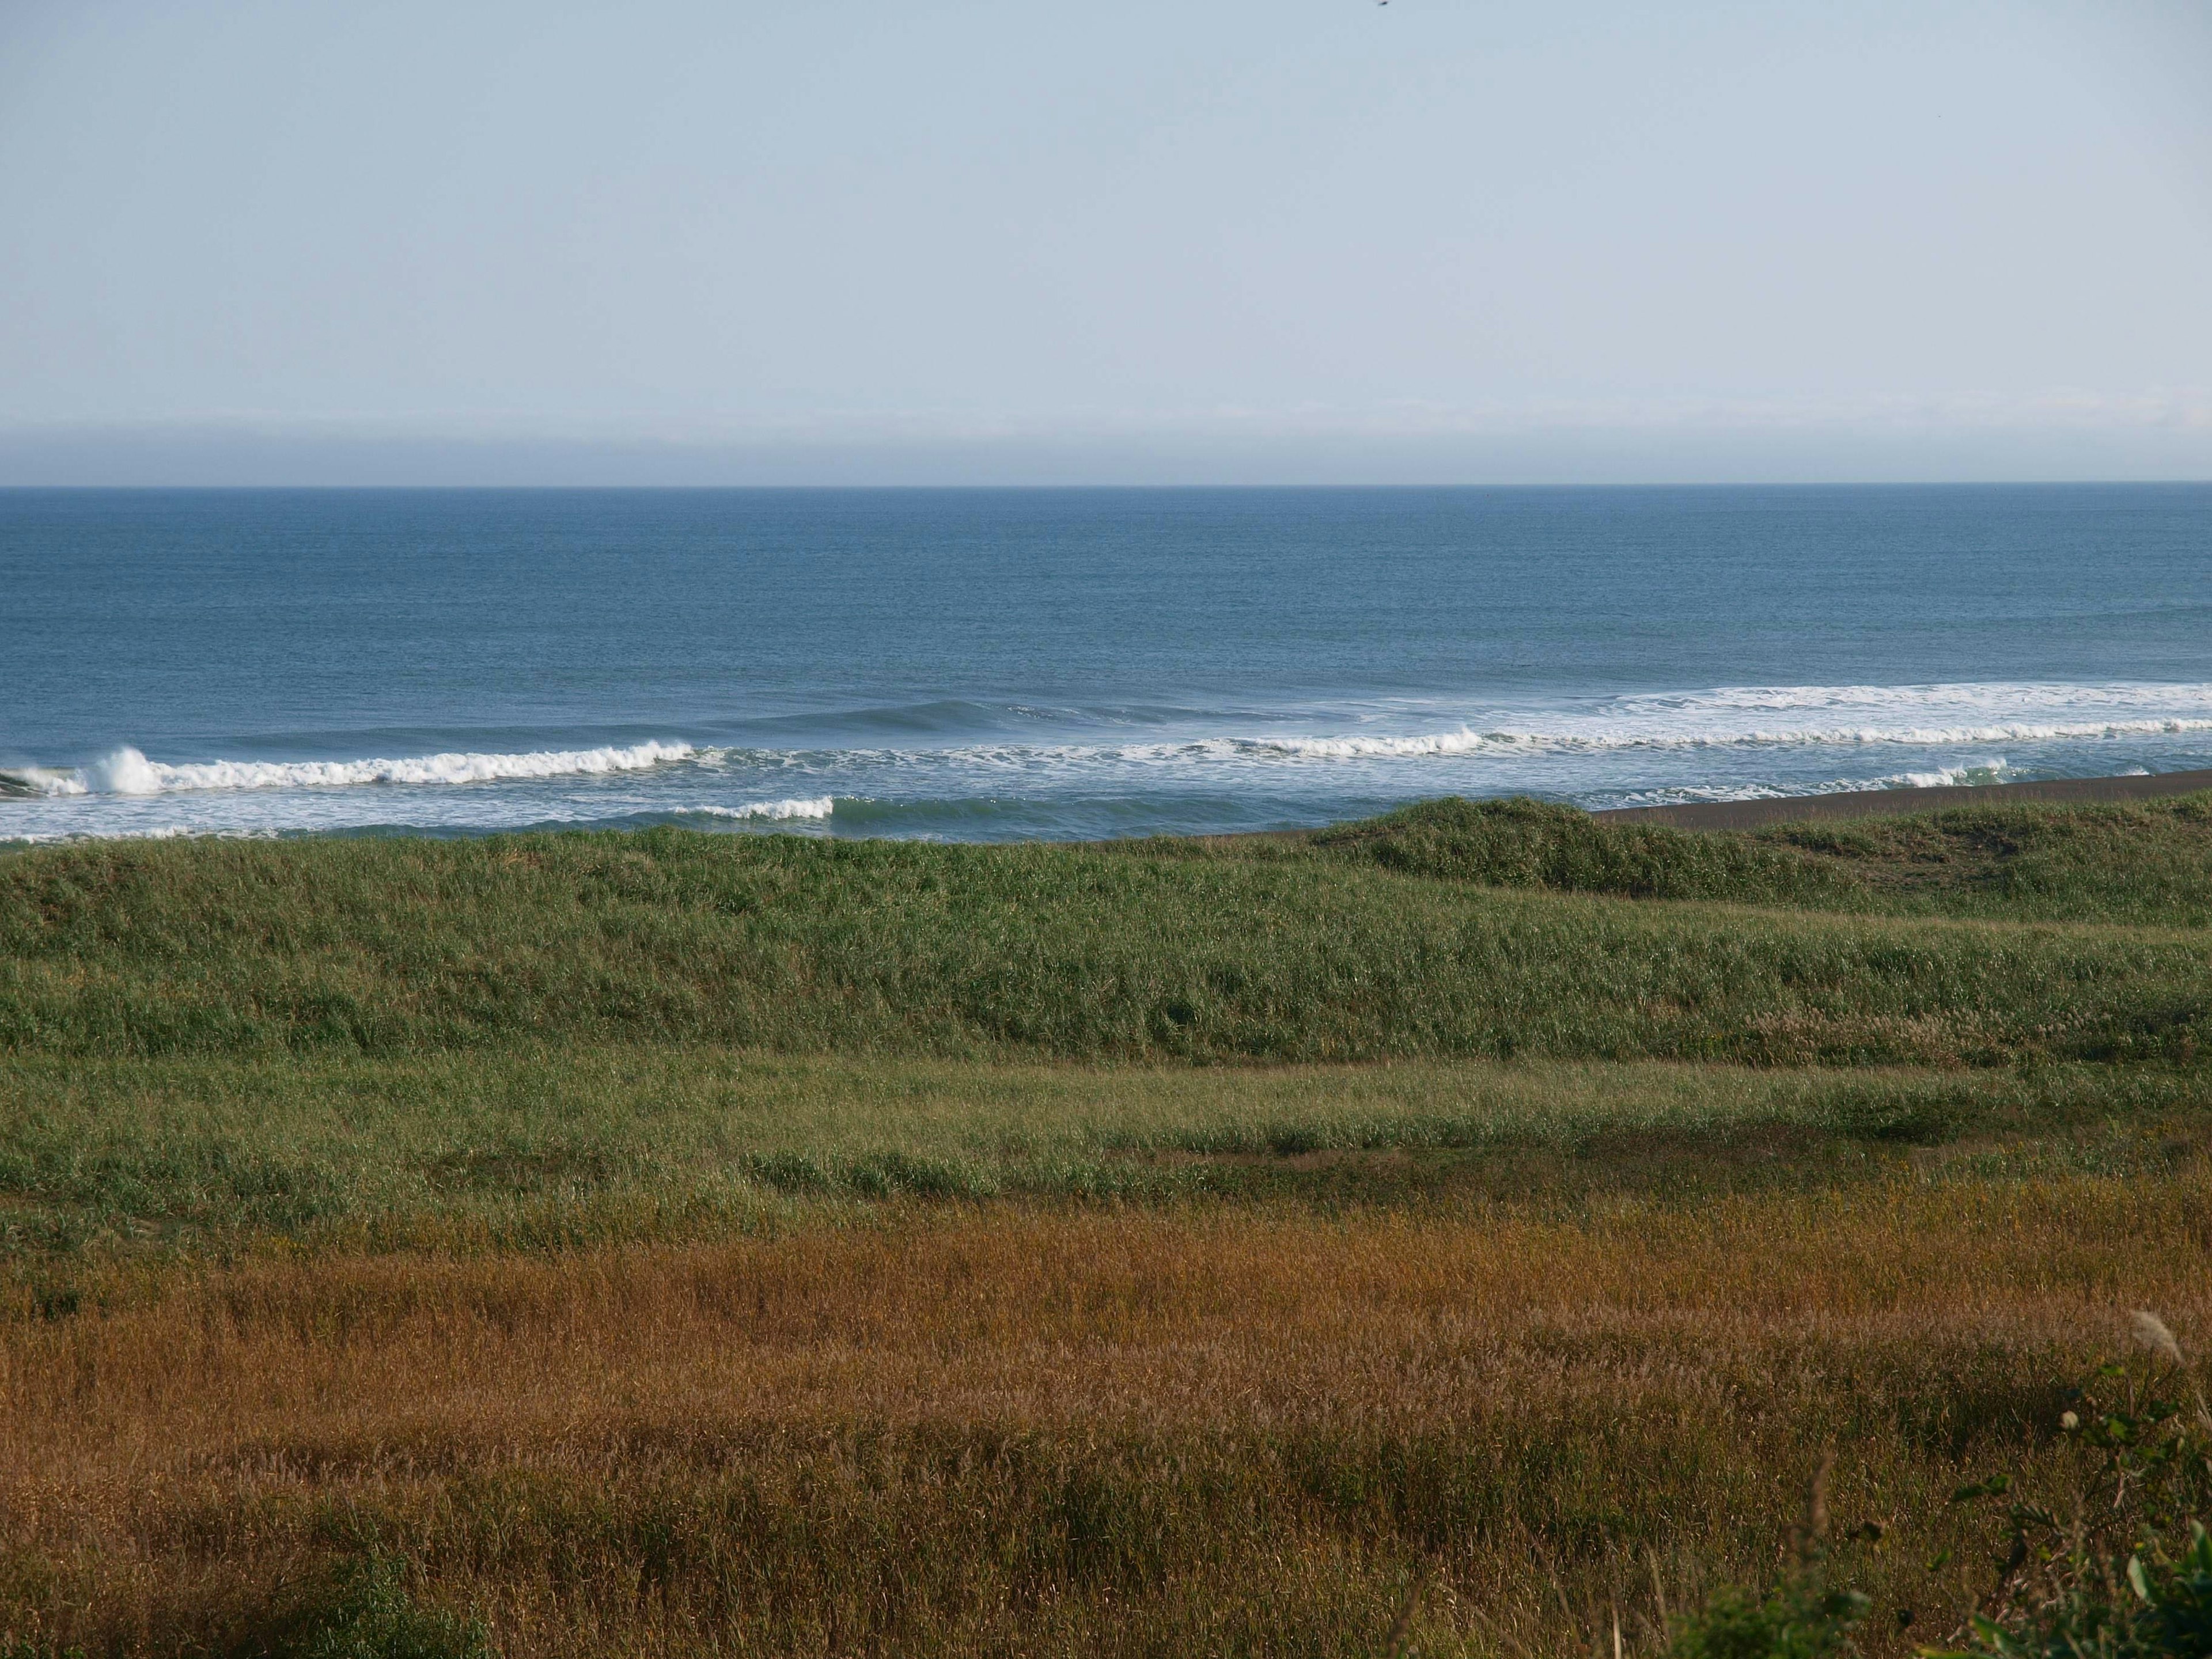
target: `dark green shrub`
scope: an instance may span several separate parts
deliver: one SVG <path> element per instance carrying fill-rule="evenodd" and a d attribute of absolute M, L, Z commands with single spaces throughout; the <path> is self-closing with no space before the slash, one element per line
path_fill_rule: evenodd
<path fill-rule="evenodd" d="M 289 1650 L 299 1659 L 494 1659 L 489 1634 L 480 1621 L 419 1604 L 407 1589 L 403 1565 L 386 1555 L 372 1553 L 347 1563 L 332 1579 L 325 1598 L 301 1620 Z"/>
<path fill-rule="evenodd" d="M 1717 1592 L 1698 1614 L 1684 1620 L 1677 1630 L 1669 1652 L 1678 1659 L 1826 1659 L 1856 1651 L 1852 1634 L 1863 1618 L 1869 1603 L 1864 1595 L 1826 1583 L 1820 1576 L 1798 1572 L 1761 1598 L 1732 1587 Z"/>

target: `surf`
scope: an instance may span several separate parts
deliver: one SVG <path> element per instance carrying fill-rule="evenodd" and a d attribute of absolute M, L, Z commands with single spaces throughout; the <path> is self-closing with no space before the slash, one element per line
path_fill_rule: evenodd
<path fill-rule="evenodd" d="M 21 769 L 0 775 L 20 787 L 14 792 L 49 797 L 91 794 L 152 796 L 173 793 L 298 788 L 324 789 L 384 786 L 446 786 L 643 771 L 698 757 L 701 751 L 690 743 L 653 741 L 632 745 L 515 753 L 447 752 L 412 757 L 282 762 L 232 760 L 173 763 L 152 760 L 135 746 L 121 745 L 97 762 L 76 769 Z"/>

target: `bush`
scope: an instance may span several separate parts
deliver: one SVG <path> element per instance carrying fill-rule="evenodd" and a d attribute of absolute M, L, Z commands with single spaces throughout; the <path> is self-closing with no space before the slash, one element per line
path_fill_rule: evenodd
<path fill-rule="evenodd" d="M 1856 1651 L 1851 1635 L 1864 1616 L 1869 1601 L 1860 1593 L 1828 1585 L 1817 1576 L 1800 1572 L 1760 1599 L 1731 1587 L 1717 1592 L 1700 1612 L 1678 1626 L 1670 1650 L 1675 1659 L 1826 1659 Z"/>
<path fill-rule="evenodd" d="M 2199 1659 L 2212 1653 L 2212 1539 L 2200 1523 L 2191 1522 L 2191 1544 L 2174 1559 L 2154 1539 L 2128 1559 L 2122 1584 L 2114 1579 L 2109 1559 L 2070 1557 L 2050 1598 L 2006 1618 L 1977 1615 L 1972 1622 L 1972 1639 L 1962 1649 L 1929 1659 Z"/>
<path fill-rule="evenodd" d="M 2199 1517 L 2212 1502 L 2212 1412 L 2191 1378 L 2179 1344 L 2154 1315 L 2137 1313 L 2136 1334 L 2195 1397 L 2187 1403 L 2118 1365 L 2106 1365 L 2058 1425 L 2094 1460 L 2089 1477 L 2069 1497 L 2063 1516 L 2047 1505 L 2014 1499 L 2010 1479 L 2002 1474 L 1960 1490 L 1954 1502 L 2004 1501 L 2010 1548 L 1996 1560 L 1997 1579 L 1959 1648 L 1927 1659 L 2212 1659 L 2212 1543 Z"/>
<path fill-rule="evenodd" d="M 406 1588 L 402 1565 L 386 1555 L 373 1553 L 347 1563 L 334 1578 L 326 1600 L 302 1620 L 295 1641 L 287 1644 L 298 1659 L 493 1659 L 489 1634 L 480 1621 L 417 1604 Z"/>

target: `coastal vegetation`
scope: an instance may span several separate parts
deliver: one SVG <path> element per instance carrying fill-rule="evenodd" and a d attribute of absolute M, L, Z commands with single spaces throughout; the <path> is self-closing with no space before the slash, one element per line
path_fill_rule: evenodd
<path fill-rule="evenodd" d="M 2047 1060 L 2191 1059 L 2203 1042 L 2212 975 L 2200 928 L 2212 908 L 2212 809 L 2197 798 L 2071 814 L 2024 807 L 1882 830 L 1856 825 L 1747 837 L 1589 824 L 1555 808 L 1440 806 L 1321 836 L 1104 847 L 970 846 L 681 833 L 105 844 L 37 849 L 0 860 L 0 1048 L 86 1056 L 424 1052 L 506 1043 L 708 1042 L 787 1054 L 926 1054 L 946 1058 L 1266 1063 L 1523 1056 L 1981 1066 Z"/>
<path fill-rule="evenodd" d="M 2112 1628 L 2149 1654 L 2192 1606 L 2202 1353 L 2212 1344 L 2212 798 L 2119 806 L 2001 808 L 1739 834 L 1613 823 L 1540 804 L 1440 802 L 1318 834 L 1088 846 L 957 847 L 684 833 L 66 844 L 0 856 L 0 1654 L 1686 1654 L 1978 1648 Z M 2164 1505 L 2069 1543 L 2067 1506 L 2129 1458 L 2178 1445 L 2121 1480 Z M 2136 1559 L 2158 1616 L 2095 1600 Z M 1996 1572 L 2019 1537 L 2051 1568 Z M 1816 1547 L 1805 1494 L 1830 1462 Z"/>

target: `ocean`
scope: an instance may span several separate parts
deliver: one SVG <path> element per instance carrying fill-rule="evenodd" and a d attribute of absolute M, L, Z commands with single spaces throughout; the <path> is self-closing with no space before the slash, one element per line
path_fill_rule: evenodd
<path fill-rule="evenodd" d="M 1327 823 L 1434 795 L 1532 794 L 1594 808 L 1932 783 L 1997 781 L 2212 767 L 2212 485 L 1428 489 L 0 491 L 0 842 L 188 834 L 434 833 L 672 824 L 732 831 L 1002 840 L 1244 830 Z"/>

